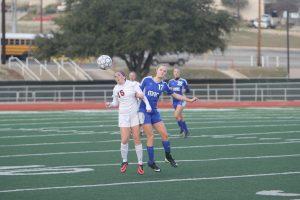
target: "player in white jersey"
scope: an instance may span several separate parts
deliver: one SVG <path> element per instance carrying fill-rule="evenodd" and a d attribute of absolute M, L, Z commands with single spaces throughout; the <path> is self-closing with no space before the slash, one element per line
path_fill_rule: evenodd
<path fill-rule="evenodd" d="M 133 82 L 139 86 L 140 86 L 140 84 L 137 80 L 136 82 L 137 77 L 136 73 L 133 71 L 132 70 L 129 74 L 129 80 Z M 143 128 L 142 125 L 143 123 L 140 118 L 140 134 L 142 137 L 144 130 L 143 132 Z M 139 99 L 138 102 L 139 107 L 141 102 Z"/>
<path fill-rule="evenodd" d="M 141 175 L 144 174 L 142 156 L 143 158 L 143 153 L 142 144 L 140 140 L 139 133 L 139 125 L 138 110 L 139 108 L 137 98 L 139 98 L 143 100 L 147 106 L 147 111 L 151 112 L 151 108 L 147 99 L 144 95 L 140 88 L 138 84 L 136 84 L 131 81 L 126 80 L 125 74 L 122 72 L 115 72 L 115 79 L 117 83 L 113 90 L 113 101 L 106 103 L 106 107 L 115 107 L 119 106 L 119 124 L 121 135 L 121 155 L 123 160 L 121 166 L 121 173 L 125 173 L 128 165 L 128 159 L 127 161 L 128 151 L 128 144 L 130 136 L 130 132 L 132 131 L 132 133 L 135 145 L 135 148 L 138 160 L 138 166 L 137 173 Z"/>

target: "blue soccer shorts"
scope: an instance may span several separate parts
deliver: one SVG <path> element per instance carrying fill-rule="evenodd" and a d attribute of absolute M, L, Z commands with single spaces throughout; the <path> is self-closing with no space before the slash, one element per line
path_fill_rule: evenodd
<path fill-rule="evenodd" d="M 144 112 L 139 112 L 139 116 L 140 124 L 154 124 L 159 122 L 162 121 L 161 116 L 160 118 L 160 113 L 157 111 L 152 112 L 154 111 L 150 112 L 152 113 Z"/>
<path fill-rule="evenodd" d="M 176 101 L 174 102 L 173 103 L 173 108 L 176 109 L 178 105 L 180 105 L 184 107 L 186 106 L 186 101 Z"/>

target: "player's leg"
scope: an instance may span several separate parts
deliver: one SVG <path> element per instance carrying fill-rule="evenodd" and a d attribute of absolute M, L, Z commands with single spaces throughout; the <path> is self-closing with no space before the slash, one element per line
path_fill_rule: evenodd
<path fill-rule="evenodd" d="M 166 161 L 170 163 L 172 167 L 177 167 L 177 164 L 173 158 L 171 154 L 171 150 L 170 143 L 168 139 L 168 135 L 167 130 L 163 122 L 162 121 L 156 122 L 158 123 L 153 124 L 154 127 L 158 132 L 161 136 L 162 140 L 162 142 L 165 152 Z"/>
<path fill-rule="evenodd" d="M 183 116 L 183 111 L 185 107 L 185 103 L 185 102 L 181 104 L 183 105 L 178 106 L 179 108 L 179 117 L 181 120 L 182 127 L 184 132 L 184 136 L 187 137 L 188 137 L 189 133 L 190 134 L 186 123 Z"/>
<path fill-rule="evenodd" d="M 155 172 L 159 172 L 162 170 L 156 165 L 154 157 L 154 135 L 153 131 L 152 126 L 151 124 L 144 124 L 143 127 L 145 135 L 146 133 L 147 139 L 147 146 L 148 158 L 149 158 L 148 162 L 148 166 L 154 170 Z"/>
<path fill-rule="evenodd" d="M 140 135 L 143 136 L 144 135 L 143 124 L 144 123 L 142 118 L 141 120 L 139 115 L 139 121 Z M 142 100 L 138 100 L 138 107 L 140 107 L 141 101 Z"/>
<path fill-rule="evenodd" d="M 121 136 L 121 148 L 120 146 L 122 160 L 121 169 L 120 168 L 121 173 L 127 172 L 126 171 L 128 164 L 128 159 L 127 161 L 128 153 L 128 148 L 129 148 L 128 144 L 130 136 L 130 116 L 127 114 L 119 114 L 119 124 Z"/>
<path fill-rule="evenodd" d="M 135 125 L 137 126 L 132 127 L 132 133 L 135 145 L 135 149 L 138 161 L 137 173 L 141 175 L 144 174 L 143 165 L 143 149 L 142 144 L 140 140 L 139 125 Z"/>
<path fill-rule="evenodd" d="M 140 111 L 139 116 L 143 123 L 143 128 L 145 135 L 146 133 L 147 141 L 147 151 L 149 160 L 148 161 L 148 166 L 154 170 L 154 171 L 159 172 L 160 172 L 160 168 L 157 167 L 155 163 L 154 154 L 154 135 L 152 127 L 151 118 L 151 114 L 147 113 L 143 113 L 141 112 Z"/>
<path fill-rule="evenodd" d="M 140 140 L 139 125 L 139 119 L 137 115 L 133 115 L 131 118 L 131 126 L 132 134 L 134 141 L 135 145 L 135 149 L 138 161 L 137 173 L 141 175 L 144 174 L 143 165 L 143 149 L 142 144 Z"/>
<path fill-rule="evenodd" d="M 189 132 L 189 131 L 185 121 L 184 122 L 183 111 L 185 107 L 186 103 L 185 101 L 181 101 L 180 104 L 178 104 L 176 108 L 178 119 L 180 119 L 180 121 L 184 134 L 185 139 L 187 136 L 188 138 Z"/>
<path fill-rule="evenodd" d="M 183 106 L 179 104 L 177 104 L 176 107 L 174 106 L 175 107 L 174 116 L 176 119 L 177 123 L 180 128 L 180 133 L 181 135 L 184 131 L 183 123 L 182 118 L 182 116 Z"/>
<path fill-rule="evenodd" d="M 128 152 L 129 146 L 128 144 L 130 136 L 130 128 L 128 127 L 120 127 L 121 137 L 121 149 L 120 147 L 121 152 L 122 162 L 120 172 L 121 170 L 121 173 L 127 172 L 126 171 L 128 164 Z"/>
<path fill-rule="evenodd" d="M 190 134 L 190 132 L 187 126 L 182 114 L 181 115 L 182 120 L 182 124 L 184 135 L 184 137 L 188 137 Z"/>

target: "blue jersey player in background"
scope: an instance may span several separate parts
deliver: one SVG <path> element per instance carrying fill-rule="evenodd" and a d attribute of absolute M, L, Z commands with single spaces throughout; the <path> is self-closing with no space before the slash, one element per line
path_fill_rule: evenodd
<path fill-rule="evenodd" d="M 173 71 L 173 73 L 174 79 L 171 79 L 168 84 L 170 88 L 173 92 L 181 95 L 185 95 L 185 93 L 189 93 L 189 89 L 188 84 L 186 80 L 180 77 L 180 69 L 176 68 Z M 183 132 L 185 137 L 187 137 L 189 135 L 189 131 L 185 121 L 184 121 L 182 112 L 186 104 L 186 102 L 182 100 L 179 100 L 175 98 L 173 98 L 173 108 L 175 109 L 174 114 L 175 117 L 177 121 L 178 125 L 180 129 L 180 134 L 183 134 Z"/>
<path fill-rule="evenodd" d="M 165 152 L 165 161 L 169 162 L 173 167 L 177 167 L 177 164 L 173 158 L 172 159 L 171 152 L 170 143 L 168 139 L 168 134 L 165 126 L 163 122 L 157 109 L 157 104 L 159 100 L 160 95 L 163 93 L 170 95 L 174 98 L 190 102 L 194 102 L 198 99 L 195 97 L 191 99 L 181 95 L 174 93 L 163 80 L 167 72 L 167 66 L 159 66 L 156 71 L 156 76 L 154 77 L 149 76 L 144 78 L 141 83 L 141 88 L 148 100 L 152 110 L 150 113 L 146 111 L 146 106 L 144 102 L 141 103 L 139 110 L 139 115 L 143 122 L 143 128 L 145 133 L 147 137 L 147 150 L 149 158 L 148 165 L 151 168 L 156 172 L 161 172 L 160 168 L 156 164 L 154 158 L 154 139 L 153 126 L 161 136 L 163 145 Z"/>

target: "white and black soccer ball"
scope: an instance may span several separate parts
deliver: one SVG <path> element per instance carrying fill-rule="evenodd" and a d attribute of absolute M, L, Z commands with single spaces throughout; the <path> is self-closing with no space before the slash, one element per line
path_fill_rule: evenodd
<path fill-rule="evenodd" d="M 99 65 L 100 69 L 105 70 L 111 67 L 112 67 L 112 60 L 110 56 L 106 55 L 100 55 L 102 56 L 98 57 L 97 61 L 98 67 Z"/>

